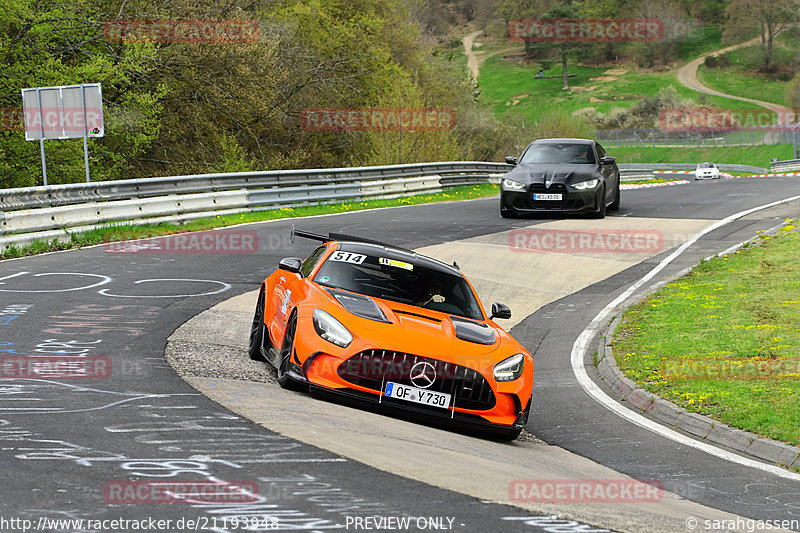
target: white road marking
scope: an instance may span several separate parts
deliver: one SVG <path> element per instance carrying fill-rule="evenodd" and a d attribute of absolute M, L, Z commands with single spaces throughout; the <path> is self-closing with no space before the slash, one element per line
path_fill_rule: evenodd
<path fill-rule="evenodd" d="M 0 289 L 3 292 L 30 293 L 42 293 L 65 292 L 82 290 L 91 288 L 106 284 L 110 282 L 111 278 L 107 276 L 97 274 L 81 273 L 62 273 L 56 272 L 54 273 L 46 273 L 34 274 L 34 277 L 59 275 L 76 276 L 87 276 L 101 278 L 101 281 L 90 285 L 65 289 L 30 290 L 22 290 Z M 0 279 L 7 279 L 21 275 L 27 274 L 29 272 L 21 272 Z"/>
<path fill-rule="evenodd" d="M 191 282 L 212 283 L 222 285 L 219 289 L 207 292 L 196 294 L 157 295 L 122 295 L 109 293 L 107 289 L 101 289 L 98 293 L 105 296 L 123 298 L 175 298 L 190 297 L 212 295 L 227 291 L 231 288 L 230 284 L 214 280 L 192 279 L 146 279 L 134 282 L 134 284 L 153 282 Z"/>
<path fill-rule="evenodd" d="M 615 414 L 639 426 L 678 443 L 704 452 L 716 457 L 745 466 L 757 469 L 783 478 L 800 481 L 800 475 L 775 465 L 767 464 L 741 456 L 687 436 L 660 424 L 624 407 L 608 395 L 590 379 L 584 365 L 584 355 L 591 340 L 608 321 L 618 306 L 683 253 L 688 248 L 705 235 L 747 215 L 758 211 L 800 199 L 799 195 L 733 214 L 717 222 L 696 234 L 659 263 L 656 267 L 631 286 L 601 310 L 576 340 L 571 353 L 571 364 L 575 375 L 582 388 L 596 401 Z"/>

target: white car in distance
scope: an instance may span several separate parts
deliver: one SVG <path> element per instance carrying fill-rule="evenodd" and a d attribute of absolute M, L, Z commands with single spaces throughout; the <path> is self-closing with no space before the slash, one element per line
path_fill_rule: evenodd
<path fill-rule="evenodd" d="M 706 179 L 719 179 L 721 176 L 720 170 L 716 166 L 714 163 L 709 162 L 700 163 L 696 168 L 695 173 L 695 180 Z"/>

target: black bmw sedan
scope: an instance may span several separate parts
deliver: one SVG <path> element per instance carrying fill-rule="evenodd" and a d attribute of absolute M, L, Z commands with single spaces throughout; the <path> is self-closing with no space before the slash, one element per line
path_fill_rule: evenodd
<path fill-rule="evenodd" d="M 582 139 L 541 139 L 533 142 L 525 150 L 519 160 L 512 157 L 505 158 L 507 163 L 517 166 L 503 177 L 501 185 L 501 216 L 507 218 L 542 212 L 586 213 L 598 218 L 603 218 L 608 210 L 617 210 L 620 206 L 620 185 L 619 170 L 614 157 L 608 156 L 600 144 L 592 140 Z"/>

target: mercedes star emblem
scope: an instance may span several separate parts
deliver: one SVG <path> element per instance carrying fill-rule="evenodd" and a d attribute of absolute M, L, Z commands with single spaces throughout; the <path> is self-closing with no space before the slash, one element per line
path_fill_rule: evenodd
<path fill-rule="evenodd" d="M 425 362 L 417 362 L 412 368 L 410 374 L 410 379 L 413 385 L 419 388 L 425 389 L 430 387 L 434 383 L 436 376 L 436 372 L 434 367 L 431 363 Z"/>

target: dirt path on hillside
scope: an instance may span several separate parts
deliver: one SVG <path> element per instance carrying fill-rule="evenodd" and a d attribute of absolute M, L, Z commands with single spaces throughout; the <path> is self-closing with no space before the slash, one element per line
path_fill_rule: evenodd
<path fill-rule="evenodd" d="M 477 56 L 473 50 L 473 43 L 476 38 L 483 33 L 482 29 L 469 34 L 463 38 L 463 43 L 467 60 L 467 65 L 469 70 L 472 75 L 473 79 L 477 80 L 479 75 L 479 67 L 480 63 Z"/>
<path fill-rule="evenodd" d="M 701 83 L 697 78 L 697 72 L 698 68 L 705 60 L 708 56 L 718 56 L 737 49 L 756 44 L 760 41 L 760 37 L 719 50 L 704 54 L 680 68 L 677 74 L 678 81 L 683 85 L 692 90 L 706 94 L 737 100 L 751 103 L 763 107 L 780 114 L 792 113 L 792 110 L 781 105 L 727 94 L 714 90 Z"/>
<path fill-rule="evenodd" d="M 477 37 L 483 34 L 482 29 L 469 34 L 463 38 L 463 43 L 465 52 L 467 59 L 467 66 L 474 80 L 478 80 L 480 66 L 485 60 L 496 55 L 524 49 L 519 45 L 495 51 L 491 53 L 479 57 L 477 53 L 473 51 L 473 44 Z"/>

